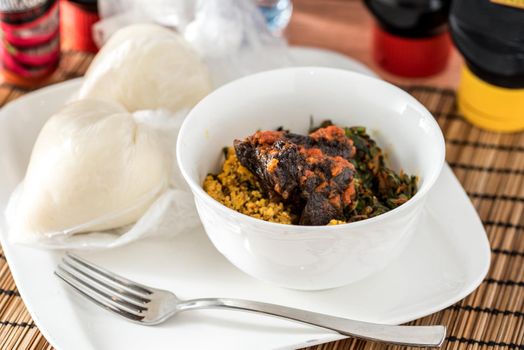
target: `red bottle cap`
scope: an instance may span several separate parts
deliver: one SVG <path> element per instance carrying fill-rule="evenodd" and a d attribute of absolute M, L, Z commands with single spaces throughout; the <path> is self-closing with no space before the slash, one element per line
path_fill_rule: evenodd
<path fill-rule="evenodd" d="M 447 31 L 443 33 L 427 38 L 408 38 L 390 34 L 378 26 L 374 26 L 373 53 L 375 61 L 386 70 L 394 74 L 407 77 L 423 77 L 437 74 L 445 68 L 447 63 L 451 46 L 451 42 Z"/>
<path fill-rule="evenodd" d="M 93 24 L 99 20 L 98 12 L 91 11 L 80 5 L 74 2 L 65 0 L 60 0 L 61 39 L 65 48 L 74 50 L 92 52 L 96 52 L 99 50 L 93 40 L 92 29 Z"/>

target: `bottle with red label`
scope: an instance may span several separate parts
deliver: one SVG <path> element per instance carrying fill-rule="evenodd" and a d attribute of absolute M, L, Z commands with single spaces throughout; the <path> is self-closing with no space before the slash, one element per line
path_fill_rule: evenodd
<path fill-rule="evenodd" d="M 56 70 L 60 57 L 60 37 L 58 0 L 0 0 L 0 24 L 2 33 L 1 54 L 2 71 L 4 80 L 14 84 L 26 87 L 34 87 L 39 85 Z"/>
<path fill-rule="evenodd" d="M 375 61 L 386 70 L 394 74 L 407 77 L 422 77 L 437 74 L 446 67 L 451 47 L 451 42 L 447 30 L 447 19 L 451 0 L 365 0 L 366 5 L 377 21 L 373 35 L 373 53 Z"/>
<path fill-rule="evenodd" d="M 63 49 L 96 53 L 98 50 L 93 38 L 92 27 L 99 19 L 97 0 L 60 0 L 60 14 L 62 36 L 61 37 Z"/>

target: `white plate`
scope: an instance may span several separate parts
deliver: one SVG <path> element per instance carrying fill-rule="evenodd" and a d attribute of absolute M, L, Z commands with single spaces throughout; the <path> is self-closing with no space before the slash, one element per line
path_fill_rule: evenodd
<path fill-rule="evenodd" d="M 478 286 L 489 268 L 490 250 L 482 224 L 464 191 L 446 165 L 440 178 L 430 194 L 419 231 L 404 254 L 385 270 L 371 277 L 346 287 L 318 292 L 302 292 L 283 289 L 259 282 L 238 270 L 216 251 L 201 228 L 166 241 L 144 241 L 106 252 L 81 253 L 86 257 L 114 271 L 146 284 L 175 291 L 182 298 L 211 297 L 237 297 L 282 304 L 371 322 L 402 323 L 430 314 L 448 306 L 463 298 Z M 18 288 L 35 322 L 47 339 L 59 350 L 150 349 L 255 349 L 294 348 L 342 338 L 330 332 L 273 318 L 244 313 L 213 310 L 184 313 L 158 327 L 145 327 L 129 323 L 113 316 L 74 293 L 52 274 L 61 253 L 38 250 L 10 244 L 5 234 L 3 215 L 0 224 L 0 239 Z M 63 105 L 80 84 L 80 79 L 55 85 L 24 96 L 2 109 L 0 116 L 0 211 L 4 208 L 9 194 L 23 176 L 35 138 L 46 119 Z"/>

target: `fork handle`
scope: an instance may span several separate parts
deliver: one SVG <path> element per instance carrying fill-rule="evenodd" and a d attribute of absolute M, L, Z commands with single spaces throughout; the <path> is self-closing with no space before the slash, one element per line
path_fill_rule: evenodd
<path fill-rule="evenodd" d="M 181 302 L 177 311 L 181 311 L 211 308 L 231 309 L 239 311 L 250 311 L 292 320 L 328 329 L 344 335 L 374 341 L 400 345 L 423 347 L 440 347 L 445 338 L 446 330 L 445 326 L 407 326 L 385 325 L 364 322 L 308 311 L 272 304 L 239 299 L 219 298 L 207 298 L 203 299 L 195 299 Z"/>

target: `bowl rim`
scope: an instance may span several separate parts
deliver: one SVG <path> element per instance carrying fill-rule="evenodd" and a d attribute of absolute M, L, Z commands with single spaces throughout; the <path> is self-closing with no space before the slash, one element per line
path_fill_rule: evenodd
<path fill-rule="evenodd" d="M 264 71 L 242 77 L 221 86 L 203 98 L 189 113 L 183 122 L 178 135 L 176 151 L 177 164 L 184 179 L 191 189 L 195 197 L 199 197 L 207 203 L 211 204 L 215 209 L 229 214 L 254 225 L 264 225 L 270 228 L 292 230 L 297 229 L 312 233 L 321 229 L 329 231 L 352 228 L 358 228 L 369 225 L 376 224 L 402 214 L 418 204 L 427 194 L 440 176 L 445 160 L 445 140 L 439 125 L 434 117 L 425 106 L 405 91 L 394 85 L 379 78 L 369 76 L 356 72 L 335 68 L 311 66 L 304 67 L 288 67 Z M 438 159 L 434 160 L 438 164 L 434 172 L 427 175 L 422 188 L 418 189 L 415 195 L 403 204 L 385 213 L 363 220 L 335 225 L 301 225 L 276 223 L 256 218 L 239 212 L 221 203 L 208 194 L 199 183 L 188 174 L 182 161 L 182 137 L 195 117 L 198 107 L 203 104 L 213 96 L 224 90 L 253 79 L 257 79 L 264 75 L 273 74 L 286 74 L 290 72 L 307 71 L 313 70 L 317 71 L 334 72 L 339 74 L 356 75 L 365 80 L 372 80 L 398 92 L 412 103 L 418 106 L 424 118 L 428 120 L 438 140 Z"/>

